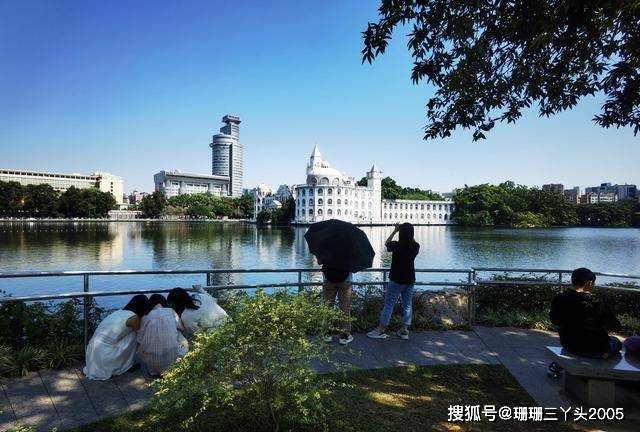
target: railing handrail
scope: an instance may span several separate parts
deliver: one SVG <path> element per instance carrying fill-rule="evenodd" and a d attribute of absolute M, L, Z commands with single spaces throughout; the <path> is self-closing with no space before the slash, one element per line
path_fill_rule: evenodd
<path fill-rule="evenodd" d="M 477 272 L 487 272 L 489 271 L 506 272 L 506 273 L 513 272 L 546 273 L 570 273 L 574 270 L 568 269 L 539 269 L 517 268 L 491 267 L 472 267 Z M 606 272 L 593 272 L 596 276 L 615 277 L 634 279 L 640 279 L 640 275 L 627 274 Z"/>
<path fill-rule="evenodd" d="M 0 279 L 7 278 L 53 277 L 80 276 L 86 275 L 93 276 L 124 275 L 151 275 L 174 274 L 230 274 L 253 273 L 295 273 L 299 272 L 308 273 L 320 272 L 322 269 L 319 267 L 307 268 L 277 268 L 233 269 L 182 269 L 160 270 L 136 270 L 132 269 L 114 270 L 93 270 L 59 271 L 21 272 L 0 272 Z M 468 273 L 474 270 L 471 268 L 448 268 L 444 269 L 432 268 L 417 268 L 415 272 L 450 273 Z M 379 268 L 370 268 L 362 270 L 358 273 L 391 271 L 389 267 L 381 267 Z"/>
<path fill-rule="evenodd" d="M 88 324 L 90 309 L 90 298 L 100 297 L 169 292 L 172 288 L 137 289 L 110 291 L 90 291 L 90 276 L 141 275 L 206 275 L 205 289 L 211 292 L 230 290 L 298 287 L 299 291 L 304 287 L 323 285 L 320 281 L 303 282 L 302 273 L 320 273 L 321 267 L 308 268 L 212 269 L 135 270 L 54 271 L 32 272 L 0 272 L 0 279 L 46 277 L 83 277 L 83 291 L 58 294 L 13 297 L 11 296 L 0 297 L 0 304 L 7 303 L 83 298 L 84 341 L 86 346 L 89 336 Z M 563 287 L 570 285 L 563 281 L 563 276 L 572 270 L 556 269 L 508 268 L 494 267 L 472 267 L 470 268 L 457 268 L 433 269 L 417 268 L 415 273 L 439 273 L 462 274 L 466 276 L 466 281 L 458 282 L 447 281 L 415 282 L 415 286 L 465 287 L 468 294 L 468 324 L 473 325 L 475 314 L 475 287 L 481 285 L 547 285 Z M 211 285 L 211 276 L 215 274 L 261 274 L 270 273 L 297 273 L 297 281 L 259 284 Z M 490 271 L 508 273 L 518 272 L 535 273 L 552 273 L 557 275 L 557 280 L 512 280 L 491 280 L 478 278 L 477 273 Z M 382 280 L 366 281 L 352 281 L 354 286 L 386 286 L 390 267 L 364 269 L 363 273 L 382 272 Z M 637 275 L 596 272 L 597 275 L 633 279 L 640 279 Z M 640 289 L 623 286 L 599 286 L 603 288 L 632 292 L 640 292 Z"/>

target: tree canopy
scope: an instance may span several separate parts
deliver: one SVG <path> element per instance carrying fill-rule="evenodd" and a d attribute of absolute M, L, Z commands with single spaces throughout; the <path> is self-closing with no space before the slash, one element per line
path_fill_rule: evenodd
<path fill-rule="evenodd" d="M 263 225 L 269 223 L 273 223 L 279 225 L 289 225 L 295 217 L 295 201 L 292 197 L 282 203 L 282 207 L 275 210 L 263 210 L 257 214 L 256 218 L 258 225 Z"/>
<path fill-rule="evenodd" d="M 116 200 L 110 192 L 103 192 L 96 188 L 79 189 L 72 186 L 62 193 L 55 190 L 49 184 L 23 185 L 17 182 L 0 182 L 0 216 L 17 217 L 52 218 L 60 217 L 75 218 L 102 218 L 107 216 L 109 211 L 116 207 Z"/>
<path fill-rule="evenodd" d="M 250 194 L 245 194 L 237 198 L 226 197 L 222 197 L 207 193 L 183 194 L 166 199 L 162 192 L 157 191 L 143 199 L 139 207 L 142 212 L 144 217 L 151 218 L 157 218 L 162 215 L 173 216 L 188 216 L 191 218 L 202 219 L 226 217 L 233 218 L 251 218 L 253 210 L 253 198 Z"/>
<path fill-rule="evenodd" d="M 142 213 L 142 216 L 146 218 L 158 218 L 163 212 L 167 204 L 166 198 L 163 192 L 159 191 L 156 191 L 151 194 L 143 197 L 139 205 L 139 208 Z"/>
<path fill-rule="evenodd" d="M 422 200 L 441 200 L 445 199 L 441 195 L 430 190 L 423 190 L 418 188 L 404 187 L 397 184 L 395 180 L 390 177 L 386 177 L 382 179 L 381 186 L 381 191 L 382 199 L 399 199 Z M 356 183 L 359 186 L 367 186 L 367 178 L 364 177 Z"/>
<path fill-rule="evenodd" d="M 457 224 L 472 226 L 497 226 L 523 228 L 530 227 L 567 226 L 640 226 L 640 204 L 631 202 L 574 205 L 569 203 L 562 194 L 514 184 L 511 180 L 498 185 L 484 184 L 465 187 L 456 191 L 454 198 L 455 206 L 454 218 Z"/>
<path fill-rule="evenodd" d="M 427 104 L 428 123 L 425 129 L 425 139 L 449 137 L 456 128 L 473 129 L 473 141 L 481 139 L 499 122 L 515 123 L 522 116 L 522 110 L 536 105 L 540 116 L 550 116 L 574 107 L 582 97 L 603 93 L 606 98 L 593 121 L 603 127 L 632 127 L 635 136 L 640 130 L 640 1 L 584 0 L 478 0 L 380 0 L 378 22 L 369 23 L 364 33 L 363 62 L 371 62 L 386 51 L 394 29 L 406 26 L 410 28 L 408 46 L 414 61 L 411 77 L 415 84 L 425 80 L 437 89 Z"/>

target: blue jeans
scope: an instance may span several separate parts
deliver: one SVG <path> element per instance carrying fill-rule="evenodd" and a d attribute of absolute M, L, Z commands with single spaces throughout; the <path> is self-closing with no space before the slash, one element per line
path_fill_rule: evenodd
<path fill-rule="evenodd" d="M 380 318 L 380 324 L 385 327 L 389 324 L 394 307 L 399 297 L 402 297 L 403 315 L 403 325 L 410 326 L 412 319 L 412 300 L 414 288 L 414 284 L 399 284 L 389 280 L 385 295 L 385 303 Z"/>

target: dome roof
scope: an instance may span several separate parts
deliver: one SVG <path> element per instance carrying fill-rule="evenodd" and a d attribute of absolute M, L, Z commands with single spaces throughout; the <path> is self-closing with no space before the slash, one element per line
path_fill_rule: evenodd
<path fill-rule="evenodd" d="M 328 166 L 324 166 L 320 167 L 314 167 L 309 171 L 308 175 L 313 176 L 337 177 L 343 178 L 342 173 L 336 169 Z"/>

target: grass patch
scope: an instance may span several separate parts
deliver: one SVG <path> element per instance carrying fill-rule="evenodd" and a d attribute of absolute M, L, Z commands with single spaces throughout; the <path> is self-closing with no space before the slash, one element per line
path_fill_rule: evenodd
<path fill-rule="evenodd" d="M 438 431 L 477 431 L 481 430 L 510 431 L 517 427 L 518 431 L 564 430 L 565 425 L 554 422 L 546 423 L 483 422 L 475 423 L 452 423 L 447 421 L 449 405 L 532 406 L 536 404 L 502 365 L 442 365 L 438 366 L 406 367 L 374 370 L 358 370 L 335 374 L 334 378 L 338 384 L 332 397 L 335 401 L 336 408 L 330 416 L 331 429 L 350 432 L 363 431 L 371 432 L 397 430 L 405 432 L 433 430 Z M 171 414 L 166 412 L 166 417 L 147 409 L 78 428 L 75 432 L 119 432 L 124 430 L 177 432 L 179 426 L 171 422 Z M 236 430 L 246 430 L 239 423 Z"/>

